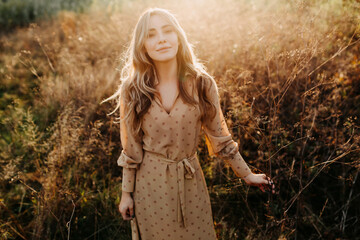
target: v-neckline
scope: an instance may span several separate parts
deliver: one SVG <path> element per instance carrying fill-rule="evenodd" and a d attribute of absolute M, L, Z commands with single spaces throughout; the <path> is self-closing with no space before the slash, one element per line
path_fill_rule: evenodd
<path fill-rule="evenodd" d="M 155 95 L 155 100 L 158 104 L 165 112 L 168 115 L 170 115 L 175 106 L 180 94 L 180 92 L 178 92 L 176 97 L 173 103 L 171 108 L 170 108 L 169 112 L 165 109 L 160 99 L 161 97 L 161 96 L 159 93 L 160 97 L 159 99 L 158 96 Z"/>

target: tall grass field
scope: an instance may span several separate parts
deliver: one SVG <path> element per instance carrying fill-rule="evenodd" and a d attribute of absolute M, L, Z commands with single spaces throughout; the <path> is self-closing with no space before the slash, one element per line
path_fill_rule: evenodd
<path fill-rule="evenodd" d="M 115 106 L 115 102 L 99 103 L 114 93 L 119 84 L 124 54 L 139 16 L 147 7 L 163 7 L 174 13 L 187 34 L 196 54 L 218 84 L 222 109 L 234 141 L 238 142 L 241 154 L 255 173 L 265 173 L 272 178 L 276 186 L 276 194 L 265 193 L 238 180 L 231 169 L 222 159 L 210 156 L 203 134 L 198 149 L 198 153 L 210 193 L 215 228 L 219 239 L 359 239 L 360 233 L 360 76 L 360 2 L 356 0 L 319 0 L 315 1 L 257 0 L 103 0 L 62 1 L 32 0 L 1 0 L 0 8 L 0 239 L 119 240 L 131 240 L 130 222 L 123 220 L 118 210 L 121 194 L 122 169 L 115 163 L 121 152 L 119 125 L 114 120 L 118 115 L 107 115 Z"/>

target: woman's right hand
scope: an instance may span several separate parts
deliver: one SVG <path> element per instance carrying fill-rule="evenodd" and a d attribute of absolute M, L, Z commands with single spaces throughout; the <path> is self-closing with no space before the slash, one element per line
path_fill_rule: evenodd
<path fill-rule="evenodd" d="M 134 216 L 134 203 L 132 198 L 129 192 L 122 192 L 122 195 L 121 200 L 119 206 L 119 210 L 124 220 L 131 220 Z"/>
<path fill-rule="evenodd" d="M 268 191 L 274 194 L 275 194 L 275 186 L 272 180 L 264 174 L 257 174 L 251 173 L 242 179 L 247 183 L 247 184 L 252 186 L 256 186 L 260 188 L 262 192 L 265 192 L 265 190 L 270 190 Z"/>

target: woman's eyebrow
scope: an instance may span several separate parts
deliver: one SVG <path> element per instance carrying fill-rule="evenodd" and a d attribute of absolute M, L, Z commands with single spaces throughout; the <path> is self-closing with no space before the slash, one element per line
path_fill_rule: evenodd
<path fill-rule="evenodd" d="M 161 28 L 163 29 L 167 27 L 173 27 L 171 25 L 167 24 L 168 25 L 163 25 Z M 149 31 L 153 31 L 156 29 L 154 28 L 150 28 Z"/>

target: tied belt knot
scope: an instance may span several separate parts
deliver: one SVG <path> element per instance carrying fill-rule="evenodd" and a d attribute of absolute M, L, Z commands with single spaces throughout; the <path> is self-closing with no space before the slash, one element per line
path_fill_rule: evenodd
<path fill-rule="evenodd" d="M 184 158 L 177 161 L 169 159 L 168 159 L 163 156 L 158 155 L 159 159 L 170 164 L 176 164 L 177 177 L 178 191 L 178 199 L 179 199 L 177 212 L 178 218 L 178 222 L 183 222 L 185 228 L 187 225 L 185 215 L 185 179 L 189 179 L 188 180 L 193 178 L 195 173 L 195 169 L 191 163 L 190 160 L 192 160 L 196 159 L 196 152 L 189 157 Z"/>

